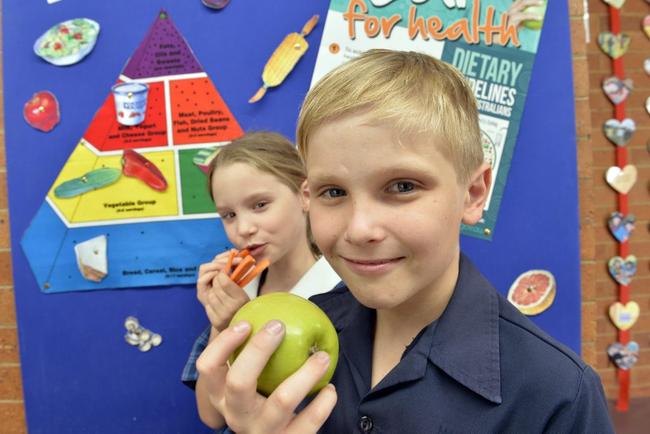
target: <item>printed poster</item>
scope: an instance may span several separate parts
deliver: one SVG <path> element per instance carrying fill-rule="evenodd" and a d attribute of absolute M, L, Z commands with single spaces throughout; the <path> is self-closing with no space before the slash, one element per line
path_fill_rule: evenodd
<path fill-rule="evenodd" d="M 218 215 L 207 191 L 206 161 L 218 148 L 244 134 L 237 121 L 167 13 L 162 10 L 141 43 L 127 62 L 116 83 L 130 86 L 125 94 L 131 100 L 118 107 L 115 94 L 106 88 L 107 97 L 56 177 L 43 203 L 23 236 L 21 244 L 41 290 L 48 293 L 115 288 L 192 284 L 196 282 L 198 264 L 205 262 L 229 244 L 222 233 Z M 144 114 L 144 120 L 132 126 L 131 119 Z"/>
<path fill-rule="evenodd" d="M 523 16 L 534 14 L 543 19 L 545 6 L 532 10 L 526 10 L 513 0 L 331 0 L 312 79 L 312 86 L 330 70 L 369 49 L 378 48 L 423 52 L 453 65 L 468 78 L 478 103 L 482 143 L 485 157 L 493 169 L 493 182 L 481 221 L 475 226 L 463 225 L 461 233 L 488 240 L 492 238 L 525 103 L 531 73 L 544 20 L 522 20 Z"/>

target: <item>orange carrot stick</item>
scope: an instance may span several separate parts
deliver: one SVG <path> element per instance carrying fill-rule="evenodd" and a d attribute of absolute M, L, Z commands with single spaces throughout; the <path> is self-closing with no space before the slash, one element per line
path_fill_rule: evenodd
<path fill-rule="evenodd" d="M 255 263 L 255 259 L 249 255 L 244 258 L 235 269 L 231 275 L 229 276 L 231 280 L 235 282 L 239 279 L 248 271 L 253 267 Z"/>
<path fill-rule="evenodd" d="M 261 273 L 270 265 L 270 261 L 266 258 L 262 259 L 248 274 L 243 277 L 238 281 L 236 281 L 237 285 L 243 288 L 245 286 L 253 280 L 257 276 Z"/>
<path fill-rule="evenodd" d="M 243 249 L 237 253 L 236 257 L 244 258 L 249 255 L 250 255 L 250 253 L 247 249 Z"/>
<path fill-rule="evenodd" d="M 233 261 L 236 255 L 236 251 L 235 249 L 231 249 L 230 251 L 230 255 L 224 270 L 225 274 L 228 275 L 230 274 Z"/>

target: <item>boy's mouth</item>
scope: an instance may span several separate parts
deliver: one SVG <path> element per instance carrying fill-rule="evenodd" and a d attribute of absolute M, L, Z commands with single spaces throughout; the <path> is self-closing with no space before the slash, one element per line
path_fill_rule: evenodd
<path fill-rule="evenodd" d="M 352 271 L 362 274 L 372 274 L 383 273 L 389 271 L 395 267 L 397 263 L 401 261 L 404 257 L 385 258 L 377 259 L 370 259 L 350 258 L 343 256 L 341 256 Z"/>

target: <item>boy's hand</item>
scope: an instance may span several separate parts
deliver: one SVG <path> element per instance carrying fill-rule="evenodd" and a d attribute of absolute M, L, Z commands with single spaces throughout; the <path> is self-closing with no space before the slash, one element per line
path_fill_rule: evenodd
<path fill-rule="evenodd" d="M 199 276 L 197 282 L 197 298 L 205 308 L 206 314 L 212 325 L 218 332 L 227 327 L 231 319 L 239 308 L 250 300 L 246 292 L 226 276 L 225 269 L 231 251 L 227 251 L 214 258 L 212 262 L 203 264 L 199 267 Z M 235 266 L 241 258 L 235 258 Z"/>
<path fill-rule="evenodd" d="M 228 358 L 250 333 L 251 327 L 247 322 L 242 321 L 226 329 L 211 342 L 201 355 L 196 364 L 199 374 L 207 388 L 210 402 L 225 418 L 226 422 L 231 429 L 239 434 L 277 433 L 298 434 L 316 433 L 329 416 L 336 403 L 337 397 L 334 387 L 329 385 L 322 389 L 306 408 L 298 414 L 294 413 L 295 409 L 303 400 L 311 389 L 325 373 L 329 364 L 329 357 L 324 353 L 320 352 L 310 357 L 300 369 L 286 380 L 267 398 L 256 392 L 257 379 L 272 354 L 284 338 L 284 325 L 278 321 L 271 321 L 251 339 L 232 366 L 228 367 Z"/>

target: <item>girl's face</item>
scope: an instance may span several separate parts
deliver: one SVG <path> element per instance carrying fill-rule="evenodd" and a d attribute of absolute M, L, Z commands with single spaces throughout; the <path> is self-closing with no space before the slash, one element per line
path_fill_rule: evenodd
<path fill-rule="evenodd" d="M 255 259 L 267 258 L 274 264 L 306 243 L 306 218 L 307 202 L 302 198 L 302 194 L 293 192 L 289 187 L 273 175 L 258 169 L 245 163 L 236 162 L 219 167 L 212 175 L 212 191 L 217 210 L 221 217 L 227 236 L 237 249 L 248 249 Z"/>

